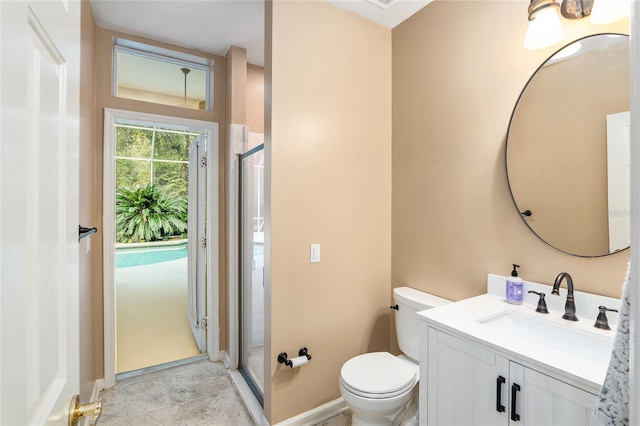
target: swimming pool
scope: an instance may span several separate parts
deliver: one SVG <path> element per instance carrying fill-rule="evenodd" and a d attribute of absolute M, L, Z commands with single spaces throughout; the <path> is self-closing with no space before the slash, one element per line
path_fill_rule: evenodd
<path fill-rule="evenodd" d="M 116 268 L 123 268 L 137 266 L 147 265 L 175 260 L 187 257 L 187 242 L 174 245 L 153 245 L 131 248 L 124 248 L 120 247 L 116 248 Z"/>

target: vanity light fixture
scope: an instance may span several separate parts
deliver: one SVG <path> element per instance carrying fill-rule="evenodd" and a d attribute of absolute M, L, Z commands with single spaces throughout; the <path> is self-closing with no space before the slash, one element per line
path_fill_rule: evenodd
<path fill-rule="evenodd" d="M 598 24 L 610 23 L 629 16 L 631 0 L 562 0 L 562 6 L 555 0 L 531 0 L 528 9 L 528 17 L 529 23 L 524 44 L 525 49 L 532 50 L 540 49 L 551 46 L 559 42 L 564 36 L 558 12 L 558 8 L 565 19 L 579 19 L 590 15 L 590 22 Z"/>
<path fill-rule="evenodd" d="M 567 19 L 579 19 L 590 15 L 592 11 L 594 0 L 563 0 L 560 8 L 562 16 Z"/>

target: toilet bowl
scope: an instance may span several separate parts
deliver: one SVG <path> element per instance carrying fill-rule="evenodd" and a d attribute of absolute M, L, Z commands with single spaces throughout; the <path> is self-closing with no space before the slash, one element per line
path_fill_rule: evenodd
<path fill-rule="evenodd" d="M 351 359 L 344 364 L 341 370 L 340 385 L 341 394 L 353 413 L 351 425 L 383 425 L 394 424 L 394 420 L 400 417 L 409 410 L 416 395 L 419 372 L 418 365 L 401 356 L 397 357 L 387 352 L 377 352 L 360 355 Z"/>
<path fill-rule="evenodd" d="M 359 355 L 347 361 L 341 369 L 339 384 L 341 395 L 352 412 L 352 426 L 391 425 L 417 425 L 418 407 L 417 400 L 419 373 L 419 367 L 417 359 L 419 355 L 419 319 L 416 312 L 442 305 L 450 301 L 407 287 L 394 288 L 394 296 L 396 313 L 396 328 L 399 346 L 404 354 L 396 356 L 386 352 L 376 352 Z"/>

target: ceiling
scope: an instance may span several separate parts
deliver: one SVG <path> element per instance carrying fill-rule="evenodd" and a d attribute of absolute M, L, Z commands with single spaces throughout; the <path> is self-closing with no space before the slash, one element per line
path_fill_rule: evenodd
<path fill-rule="evenodd" d="M 248 63 L 264 66 L 264 1 L 260 0 L 90 0 L 96 22 L 100 27 L 218 55 L 224 56 L 231 45 L 247 49 Z M 432 1 L 430 0 L 394 0 L 386 10 L 365 0 L 313 0 L 325 1 L 358 14 L 369 20 L 376 22 L 388 28 L 394 27 Z"/>

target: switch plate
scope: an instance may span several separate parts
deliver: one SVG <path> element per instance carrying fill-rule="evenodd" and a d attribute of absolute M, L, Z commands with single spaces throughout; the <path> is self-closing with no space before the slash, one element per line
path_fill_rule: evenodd
<path fill-rule="evenodd" d="M 310 249 L 310 263 L 319 263 L 320 261 L 320 244 L 311 244 Z"/>

